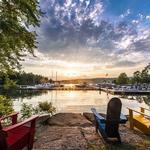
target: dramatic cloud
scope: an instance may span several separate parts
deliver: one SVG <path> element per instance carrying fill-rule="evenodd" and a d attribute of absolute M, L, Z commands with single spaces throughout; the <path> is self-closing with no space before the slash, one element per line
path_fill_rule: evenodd
<path fill-rule="evenodd" d="M 52 51 L 56 49 L 58 51 L 62 51 L 62 49 L 69 47 L 69 49 L 73 47 L 80 48 L 80 46 L 85 45 L 87 41 L 88 37 L 96 36 L 98 29 L 93 29 L 93 27 L 99 24 L 99 20 L 100 16 L 103 11 L 102 4 L 99 0 L 93 1 L 68 1 L 64 1 L 62 0 L 58 1 L 54 1 L 48 0 L 50 1 L 41 2 L 41 7 L 46 13 L 45 17 L 42 20 L 41 28 L 39 30 L 39 43 L 40 41 L 39 48 L 43 51 Z"/>
<path fill-rule="evenodd" d="M 134 67 L 139 64 L 143 63 L 144 64 L 148 63 L 149 59 L 147 56 L 149 56 L 150 50 L 150 12 L 145 14 L 143 12 L 135 14 L 131 7 L 127 9 L 121 13 L 116 15 L 116 16 L 108 13 L 107 6 L 109 4 L 113 5 L 112 1 L 92 0 L 41 0 L 40 2 L 41 8 L 45 13 L 41 20 L 41 24 L 40 28 L 36 29 L 38 34 L 38 50 L 43 56 L 41 57 L 45 60 L 39 60 L 40 64 L 36 62 L 35 64 L 32 60 L 33 65 L 42 64 L 42 65 L 51 64 L 51 66 L 59 68 L 59 67 L 64 68 L 63 65 L 65 66 L 69 65 L 69 62 L 79 63 L 83 63 L 86 69 L 87 68 L 86 64 L 91 64 L 95 68 L 101 68 L 101 64 L 103 66 L 121 67 Z"/>

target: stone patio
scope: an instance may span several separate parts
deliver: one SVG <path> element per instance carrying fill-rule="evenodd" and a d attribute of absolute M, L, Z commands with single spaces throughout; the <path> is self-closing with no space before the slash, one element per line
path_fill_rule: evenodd
<path fill-rule="evenodd" d="M 150 142 L 150 138 L 144 135 L 139 132 L 130 130 L 127 123 L 127 125 L 121 125 L 120 128 L 120 133 L 122 140 L 123 144 L 119 145 L 114 144 L 112 145 L 104 143 L 101 137 L 95 132 L 95 128 L 93 124 L 94 118 L 92 114 L 88 113 L 81 114 L 65 113 L 60 113 L 55 115 L 48 120 L 48 125 L 43 126 L 37 129 L 37 139 L 35 143 L 34 144 L 34 150 L 104 150 L 108 149 L 121 150 L 121 149 L 126 150 L 126 149 L 131 150 L 150 150 L 150 143 L 148 143 L 149 140 Z M 145 140 L 147 141 L 148 145 L 144 144 Z"/>

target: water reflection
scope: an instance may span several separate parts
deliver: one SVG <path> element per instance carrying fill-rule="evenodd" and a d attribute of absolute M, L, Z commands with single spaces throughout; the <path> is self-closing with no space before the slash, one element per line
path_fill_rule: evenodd
<path fill-rule="evenodd" d="M 134 95 L 131 96 L 127 95 L 123 95 L 119 97 L 121 98 L 125 98 L 129 100 L 135 100 L 139 102 L 139 103 L 143 103 L 143 101 L 146 105 L 150 106 L 150 95 L 144 95 L 140 96 L 142 95 L 138 95 L 132 96 Z"/>
<path fill-rule="evenodd" d="M 136 100 L 140 102 L 140 103 L 144 101 L 146 105 L 147 104 L 149 107 L 150 105 L 150 96 L 138 96 Z"/>
<path fill-rule="evenodd" d="M 10 91 L 1 91 L 1 95 L 2 94 L 6 95 L 14 99 L 14 108 L 16 111 L 20 111 L 21 106 L 23 102 L 26 103 L 31 104 L 35 107 L 38 103 L 38 102 L 47 100 L 53 103 L 57 110 L 57 112 L 76 112 L 80 113 L 85 112 L 91 112 L 91 107 L 95 107 L 99 112 L 104 112 L 105 114 L 108 101 L 113 97 L 114 97 L 114 95 L 107 95 L 107 94 L 103 92 L 99 93 L 99 91 L 55 91 L 57 90 L 51 91 L 40 91 L 24 90 L 20 91 L 20 90 L 15 91 L 14 90 Z M 117 96 L 115 95 L 115 97 L 120 97 L 123 105 L 122 111 L 127 115 L 128 111 L 125 107 L 131 107 L 137 110 L 140 106 L 148 108 L 150 107 L 150 96 Z"/>
<path fill-rule="evenodd" d="M 42 95 L 44 93 L 48 93 L 48 91 L 44 90 L 16 90 L 10 89 L 12 90 L 6 90 L 0 89 L 0 94 L 5 96 L 8 97 L 15 99 L 20 98 L 18 99 L 22 98 L 22 99 L 27 97 L 27 98 L 31 99 L 32 97 Z"/>

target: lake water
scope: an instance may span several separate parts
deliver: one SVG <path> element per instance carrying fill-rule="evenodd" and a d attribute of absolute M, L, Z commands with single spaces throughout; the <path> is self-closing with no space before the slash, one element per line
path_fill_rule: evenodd
<path fill-rule="evenodd" d="M 14 98 L 14 103 L 13 103 L 15 111 L 20 111 L 20 110 L 22 103 L 33 104 L 31 105 L 35 106 L 39 103 L 37 102 L 47 101 L 52 102 L 53 106 L 55 106 L 58 113 L 59 112 L 73 112 L 78 113 L 87 112 L 91 112 L 92 107 L 96 108 L 99 112 L 103 112 L 104 113 L 106 112 L 107 104 L 110 98 L 115 97 L 119 97 L 121 96 L 108 95 L 104 92 L 99 93 L 99 91 L 59 91 L 53 90 L 55 91 L 49 90 L 51 91 L 18 91 L 14 94 L 12 94 L 13 100 Z M 124 114 L 128 114 L 128 109 L 127 111 L 126 107 L 130 107 L 135 109 L 138 110 L 140 106 L 142 106 L 146 108 L 150 108 L 150 96 L 124 96 L 126 97 L 121 97 L 122 105 L 122 111 Z"/>

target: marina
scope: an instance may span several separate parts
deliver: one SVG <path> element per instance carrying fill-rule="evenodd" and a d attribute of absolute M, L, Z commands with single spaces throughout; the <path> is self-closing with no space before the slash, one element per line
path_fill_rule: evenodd
<path fill-rule="evenodd" d="M 44 84 L 40 84 L 32 86 L 30 85 L 19 86 L 19 89 L 22 90 L 92 90 L 103 91 L 107 93 L 109 93 L 115 95 L 127 95 L 125 94 L 130 95 L 150 95 L 150 89 L 149 84 L 147 88 L 136 88 L 132 85 L 133 86 L 120 86 L 117 88 L 116 89 L 117 85 L 112 84 L 114 85 L 110 86 L 109 84 L 109 86 L 105 85 L 103 88 L 103 84 L 53 84 L 48 83 Z"/>
<path fill-rule="evenodd" d="M 25 85 L 19 86 L 19 89 L 24 90 L 99 90 L 100 88 L 99 86 L 91 84 L 87 85 L 81 84 L 52 84 L 48 83 L 46 84 L 41 84 L 32 86 L 28 85 Z"/>

